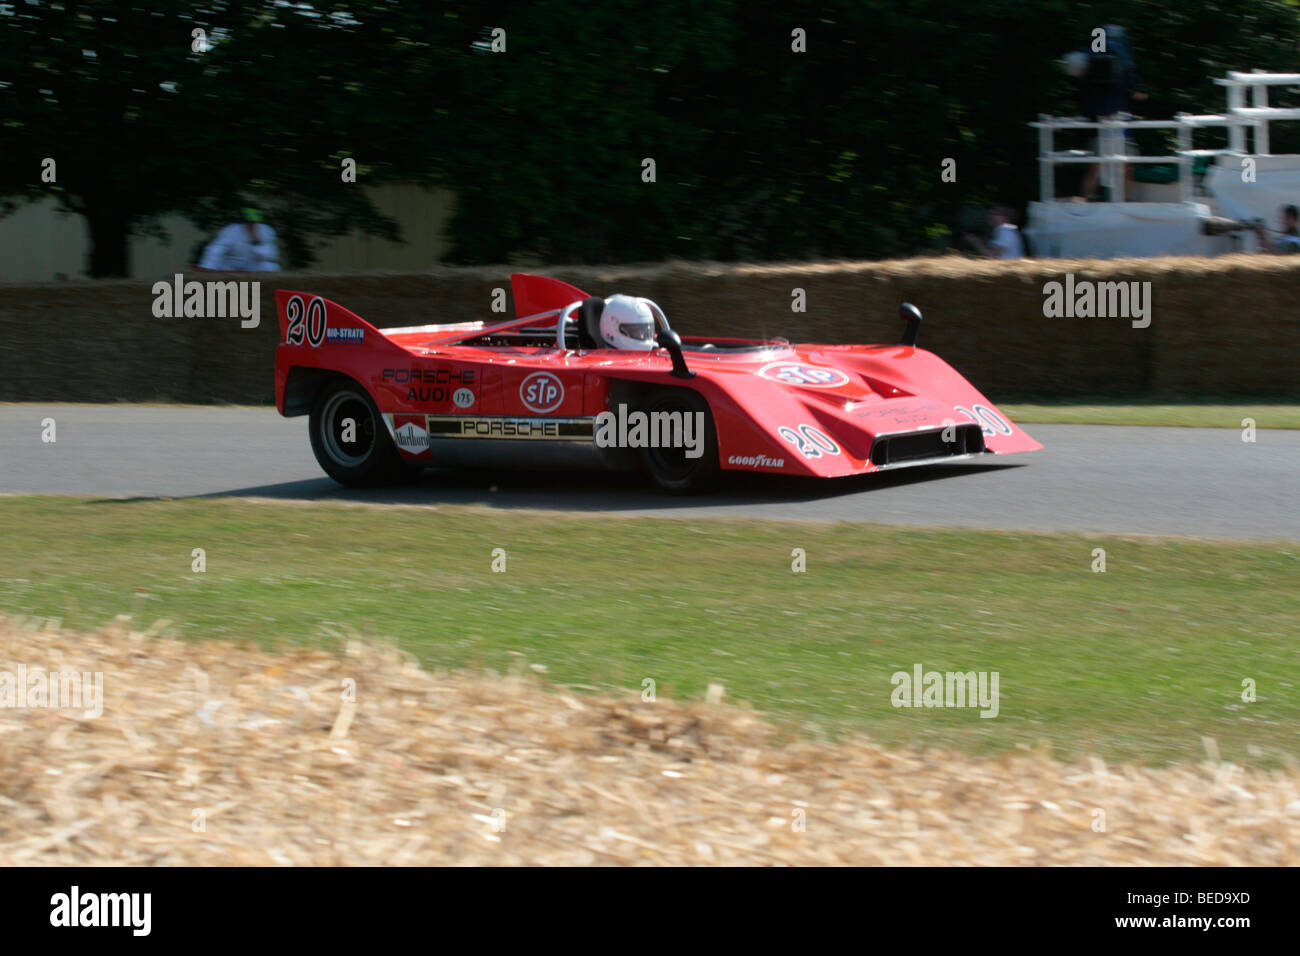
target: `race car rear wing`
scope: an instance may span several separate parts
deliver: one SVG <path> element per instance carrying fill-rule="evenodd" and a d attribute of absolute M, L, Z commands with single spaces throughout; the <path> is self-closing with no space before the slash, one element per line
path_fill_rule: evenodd
<path fill-rule="evenodd" d="M 383 337 L 380 330 L 345 308 L 318 295 L 282 289 L 276 291 L 276 304 L 282 343 L 287 346 L 305 346 L 313 348 L 334 344 L 359 345 Z"/>
<path fill-rule="evenodd" d="M 559 308 L 496 323 L 474 321 L 399 327 L 379 328 L 342 306 L 318 295 L 290 290 L 277 290 L 276 299 L 282 346 L 314 349 L 329 345 L 369 345 L 385 342 L 401 348 L 450 344 L 480 335 L 508 332 L 533 321 L 554 321 Z"/>

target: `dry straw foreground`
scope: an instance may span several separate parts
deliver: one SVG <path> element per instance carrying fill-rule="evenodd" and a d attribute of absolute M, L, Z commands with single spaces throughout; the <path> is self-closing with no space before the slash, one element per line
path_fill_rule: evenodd
<path fill-rule="evenodd" d="M 1300 771 L 1266 774 L 1213 764 L 1156 770 L 1057 763 L 1037 754 L 985 761 L 952 754 L 887 752 L 867 742 L 775 745 L 770 727 L 743 709 L 723 705 L 602 699 L 546 688 L 534 677 L 496 678 L 428 674 L 394 651 L 352 643 L 342 655 L 298 649 L 275 653 L 224 644 L 178 642 L 132 631 L 125 620 L 97 634 L 67 634 L 53 624 L 0 620 L 0 670 L 103 671 L 106 702 L 102 717 L 38 708 L 0 710 L 0 858 L 12 864 L 975 864 L 1294 864 L 1300 861 Z M 1096 809 L 1106 811 L 1106 832 L 1093 831 Z M 355 681 L 355 705 L 344 698 L 344 681 Z"/>

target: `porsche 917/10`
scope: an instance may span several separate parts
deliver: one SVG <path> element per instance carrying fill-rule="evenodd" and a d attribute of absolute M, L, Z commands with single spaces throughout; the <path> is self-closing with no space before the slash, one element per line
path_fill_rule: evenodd
<path fill-rule="evenodd" d="M 276 293 L 282 340 L 276 355 L 276 400 L 281 415 L 308 415 L 311 446 L 325 473 L 345 485 L 376 486 L 434 466 L 644 468 L 666 491 L 691 492 L 711 489 L 725 471 L 738 471 L 832 478 L 918 465 L 1029 451 L 1041 447 L 941 358 L 916 346 L 921 312 L 904 303 L 902 339 L 896 345 L 828 345 L 677 335 L 661 308 L 649 300 L 623 294 L 597 298 L 557 279 L 517 273 L 511 277 L 516 318 L 380 329 L 328 299 L 283 289 Z"/>

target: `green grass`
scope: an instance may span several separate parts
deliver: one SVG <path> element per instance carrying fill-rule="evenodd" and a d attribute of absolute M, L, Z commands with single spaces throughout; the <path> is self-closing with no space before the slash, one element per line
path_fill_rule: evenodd
<path fill-rule="evenodd" d="M 700 697 L 712 681 L 803 734 L 863 731 L 893 745 L 950 745 L 981 754 L 1047 742 L 1062 759 L 1087 753 L 1152 763 L 1203 757 L 1202 736 L 1215 737 L 1225 759 L 1271 766 L 1295 753 L 1300 715 L 1300 655 L 1295 647 L 1300 610 L 1300 549 L 1291 545 L 700 519 L 586 518 L 472 508 L 381 508 L 340 504 L 288 505 L 229 500 L 125 501 L 0 497 L 0 612 L 61 617 L 65 626 L 88 627 L 129 612 L 145 627 L 164 617 L 183 635 L 331 645 L 338 629 L 396 641 L 432 666 L 494 669 L 543 664 L 551 681 L 588 688 L 639 690 L 652 678 L 663 696 Z M 931 671 L 999 671 L 1001 714 L 986 720 L 970 709 L 894 709 L 890 676 L 917 664 Z M 807 573 L 791 573 L 793 548 L 807 550 Z M 1092 549 L 1106 548 L 1108 571 L 1092 573 Z M 494 547 L 507 551 L 506 573 L 490 571 Z M 206 573 L 191 571 L 193 548 L 206 549 Z M 1240 700 L 1246 678 L 1256 681 L 1258 702 Z"/>
<path fill-rule="evenodd" d="M 1244 418 L 1253 419 L 1257 429 L 1300 429 L 1300 405 L 1260 403 L 1224 404 L 1152 404 L 1099 402 L 1078 404 L 1056 403 L 1004 403 L 997 406 L 1014 421 L 1024 423 L 1124 425 L 1189 427 L 1242 428 Z"/>

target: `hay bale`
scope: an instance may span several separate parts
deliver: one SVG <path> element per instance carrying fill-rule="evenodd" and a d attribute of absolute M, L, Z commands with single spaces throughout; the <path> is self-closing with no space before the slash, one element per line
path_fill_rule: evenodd
<path fill-rule="evenodd" d="M 653 297 L 683 334 L 773 337 L 820 343 L 896 342 L 898 303 L 911 300 L 927 314 L 920 342 L 952 363 L 995 400 L 1013 395 L 1184 398 L 1202 394 L 1294 397 L 1300 321 L 1293 304 L 1300 295 L 1300 258 L 1238 255 L 1206 259 L 1048 260 L 990 261 L 951 256 L 877 262 L 738 264 L 673 262 L 612 267 L 562 267 L 543 270 L 594 293 L 627 292 Z M 309 291 L 331 298 L 380 327 L 504 318 L 491 310 L 494 288 L 509 288 L 510 267 L 440 267 L 427 273 L 261 274 L 261 325 L 243 330 L 236 319 L 162 319 L 152 316 L 151 280 L 104 280 L 92 282 L 0 284 L 0 334 L 9 350 L 24 357 L 0 381 L 0 401 L 152 401 L 264 403 L 273 399 L 272 364 L 279 333 L 274 308 L 275 289 Z M 1098 281 L 1150 281 L 1155 311 L 1149 329 L 1134 329 L 1124 319 L 1049 319 L 1042 315 L 1044 285 L 1068 274 Z M 807 312 L 791 312 L 791 290 L 805 290 Z"/>
<path fill-rule="evenodd" d="M 579 696 L 530 678 L 427 673 L 392 648 L 354 643 L 339 655 L 300 647 L 277 653 L 219 642 L 187 642 L 141 633 L 124 620 L 91 635 L 0 619 L 0 670 L 102 671 L 106 696 L 102 717 L 46 708 L 0 709 L 0 857 L 17 865 L 718 864 L 1173 864 L 1296 865 L 1300 856 L 1300 772 L 1247 771 L 1217 763 L 1156 769 L 1105 766 L 1099 759 L 1069 766 L 1029 752 L 990 761 L 956 754 L 889 751 L 866 741 L 775 745 L 773 728 L 747 709 L 722 705 Z M 1098 809 L 1105 813 L 1105 832 L 1094 830 Z"/>

